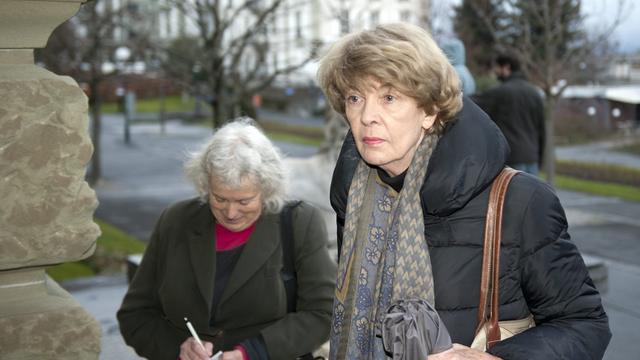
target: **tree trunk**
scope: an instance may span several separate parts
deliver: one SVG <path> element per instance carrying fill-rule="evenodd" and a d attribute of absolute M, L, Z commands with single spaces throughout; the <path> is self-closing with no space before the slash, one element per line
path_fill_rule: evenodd
<path fill-rule="evenodd" d="M 250 117 L 255 120 L 259 120 L 257 118 L 257 112 L 255 107 L 252 102 L 252 96 L 250 95 L 243 95 L 240 100 L 240 107 L 242 115 Z"/>
<path fill-rule="evenodd" d="M 90 110 L 92 119 L 91 136 L 94 148 L 91 160 L 91 170 L 88 175 L 88 183 L 93 186 L 98 182 L 101 177 L 101 144 L 100 140 L 101 134 L 101 101 L 98 88 L 98 83 L 92 81 L 90 87 L 90 92 L 91 96 L 90 103 Z"/>
<path fill-rule="evenodd" d="M 210 101 L 211 111 L 211 125 L 213 130 L 217 129 L 217 125 L 218 119 L 222 116 L 221 112 L 220 101 L 217 100 L 219 99 L 213 99 Z"/>
<path fill-rule="evenodd" d="M 209 89 L 213 89 L 211 101 L 211 112 L 212 116 L 211 121 L 212 129 L 214 130 L 224 123 L 226 119 L 227 113 L 226 103 L 227 101 L 225 94 L 223 90 L 224 88 L 220 81 L 215 81 Z"/>
<path fill-rule="evenodd" d="M 547 182 L 553 187 L 555 184 L 555 166 L 556 162 L 555 151 L 554 111 L 556 103 L 555 97 L 547 95 L 545 99 L 545 127 L 546 137 L 544 153 L 544 169 Z"/>

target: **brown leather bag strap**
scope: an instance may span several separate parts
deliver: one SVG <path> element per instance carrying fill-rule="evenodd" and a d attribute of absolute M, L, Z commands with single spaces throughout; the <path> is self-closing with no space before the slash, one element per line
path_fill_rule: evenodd
<path fill-rule="evenodd" d="M 487 339 L 487 349 L 500 340 L 500 331 L 498 323 L 499 317 L 499 260 L 501 239 L 502 217 L 504 201 L 509 183 L 513 177 L 519 172 L 506 166 L 494 180 L 490 193 L 485 226 L 483 255 L 481 279 L 479 308 L 478 311 L 478 326 L 476 330 L 476 334 L 484 327 L 486 327 Z"/>

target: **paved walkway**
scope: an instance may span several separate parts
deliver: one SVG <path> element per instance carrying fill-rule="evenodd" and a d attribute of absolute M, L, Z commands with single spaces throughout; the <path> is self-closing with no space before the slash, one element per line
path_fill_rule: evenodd
<path fill-rule="evenodd" d="M 173 122 L 167 124 L 166 133 L 162 134 L 157 125 L 136 125 L 131 128 L 132 145 L 124 145 L 122 138 L 122 119 L 116 116 L 108 116 L 104 118 L 103 147 L 103 180 L 96 188 L 100 204 L 96 216 L 124 229 L 141 239 L 146 240 L 155 220 L 164 207 L 176 200 L 192 195 L 193 191 L 182 175 L 182 162 L 187 151 L 194 149 L 211 134 L 207 129 L 186 126 Z M 605 356 L 607 360 L 636 358 L 640 336 L 640 311 L 636 308 L 640 294 L 640 225 L 637 220 L 640 216 L 640 203 L 628 202 L 613 198 L 587 195 L 573 192 L 559 191 L 559 195 L 567 213 L 572 237 L 588 260 L 605 261 L 608 274 L 607 283 L 598 283 L 603 295 L 603 302 L 609 315 L 614 336 Z M 103 351 L 100 359 L 135 359 L 139 358 L 123 342 L 118 331 L 115 313 L 126 290 L 126 278 L 122 275 L 111 277 L 97 277 L 63 284 L 101 323 L 103 330 Z M 331 175 L 327 167 L 316 166 L 315 149 L 278 143 L 284 152 L 307 159 L 294 159 L 289 163 L 312 180 L 294 186 L 308 193 L 327 184 L 313 182 Z M 600 273 L 594 278 L 604 275 Z"/>

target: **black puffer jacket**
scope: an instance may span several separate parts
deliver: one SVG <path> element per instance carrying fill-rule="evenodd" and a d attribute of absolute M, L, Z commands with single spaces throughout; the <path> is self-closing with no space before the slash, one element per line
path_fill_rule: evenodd
<path fill-rule="evenodd" d="M 522 319 L 530 311 L 534 316 L 537 327 L 495 345 L 490 352 L 504 359 L 598 359 L 602 357 L 611 336 L 607 318 L 596 290 L 580 254 L 567 233 L 567 224 L 564 212 L 553 190 L 535 177 L 520 173 L 511 182 L 505 202 L 500 263 L 500 320 Z M 479 293 L 484 225 L 490 185 L 504 165 L 508 150 L 505 139 L 493 122 L 471 100 L 465 99 L 463 108 L 456 120 L 448 125 L 432 156 L 421 193 L 426 235 L 431 255 L 435 288 L 435 305 L 448 328 L 454 342 L 469 345 L 474 337 Z M 337 214 L 339 249 L 341 244 L 348 191 L 359 157 L 350 133 L 343 146 L 333 177 L 331 188 L 331 203 Z"/>

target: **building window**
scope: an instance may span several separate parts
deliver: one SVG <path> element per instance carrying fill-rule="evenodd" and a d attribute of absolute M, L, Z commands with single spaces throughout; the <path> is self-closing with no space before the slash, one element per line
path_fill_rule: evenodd
<path fill-rule="evenodd" d="M 173 36 L 172 27 L 172 23 L 171 10 L 170 8 L 167 12 L 166 10 L 165 16 L 166 24 L 165 22 L 166 28 L 167 37 L 171 38 Z"/>
<path fill-rule="evenodd" d="M 379 23 L 379 11 L 377 10 L 370 12 L 370 26 L 373 27 L 377 26 Z"/>
<path fill-rule="evenodd" d="M 296 39 L 301 39 L 302 37 L 302 23 L 301 25 L 302 20 L 302 16 L 301 11 L 296 11 L 295 16 L 295 25 Z"/>
<path fill-rule="evenodd" d="M 340 15 L 340 20 L 341 34 L 346 34 L 350 32 L 349 15 L 349 10 L 347 9 L 342 9 Z"/>
<path fill-rule="evenodd" d="M 411 11 L 409 10 L 402 10 L 400 14 L 400 20 L 403 22 L 410 22 L 411 18 Z"/>
<path fill-rule="evenodd" d="M 179 33 L 182 37 L 186 36 L 186 17 L 185 13 L 181 10 L 179 10 L 178 13 L 179 20 L 178 21 Z"/>

